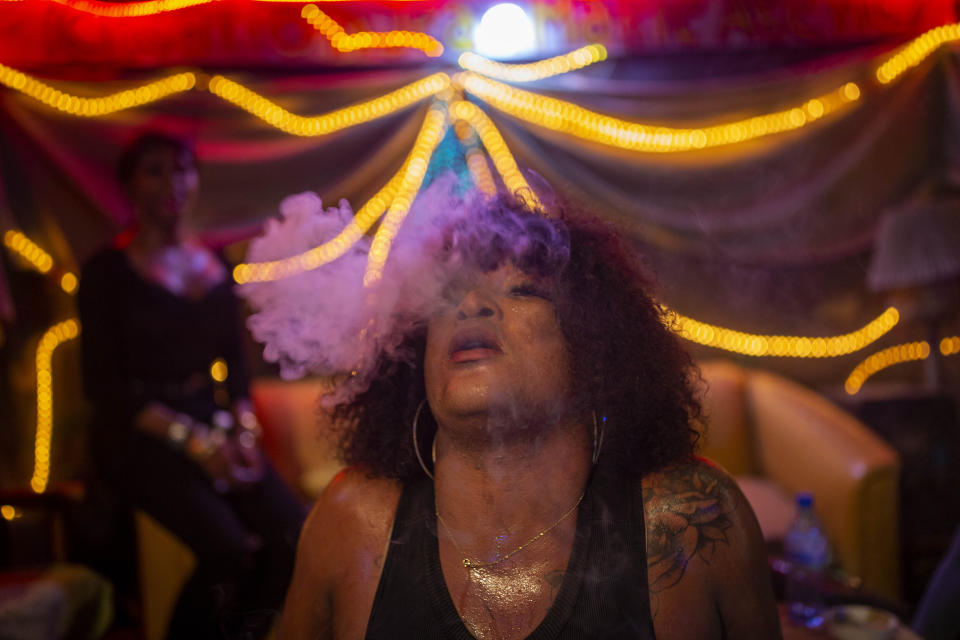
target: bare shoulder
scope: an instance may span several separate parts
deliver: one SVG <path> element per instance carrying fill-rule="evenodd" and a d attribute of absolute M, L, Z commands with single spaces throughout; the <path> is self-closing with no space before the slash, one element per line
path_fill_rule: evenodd
<path fill-rule="evenodd" d="M 779 638 L 779 628 L 763 540 L 752 509 L 732 477 L 717 465 L 703 458 L 691 462 L 675 465 L 644 477 L 642 485 L 646 531 L 648 575 L 652 609 L 658 637 L 738 637 Z"/>
<path fill-rule="evenodd" d="M 647 544 L 648 578 L 652 594 L 663 592 L 679 584 L 691 568 L 700 569 L 699 573 L 707 573 L 715 561 L 729 552 L 735 537 L 747 533 L 735 527 L 735 521 L 753 514 L 732 478 L 721 468 L 703 459 L 694 462 L 675 465 L 643 478 L 643 497 Z"/>
<path fill-rule="evenodd" d="M 389 515 L 388 530 L 402 490 L 401 484 L 396 480 L 374 475 L 359 467 L 351 467 L 341 471 L 337 474 L 319 497 L 313 509 L 322 518 L 327 514 L 345 527 L 376 528 L 384 523 L 376 516 Z"/>
<path fill-rule="evenodd" d="M 287 596 L 279 630 L 279 638 L 339 638 L 362 637 L 380 575 L 396 509 L 402 489 L 400 483 L 394 480 L 374 476 L 359 468 L 349 468 L 339 473 L 317 499 L 301 531 L 293 578 Z"/>

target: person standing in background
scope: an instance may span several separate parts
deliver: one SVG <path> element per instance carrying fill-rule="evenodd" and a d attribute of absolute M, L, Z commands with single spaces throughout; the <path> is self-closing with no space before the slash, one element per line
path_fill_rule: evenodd
<path fill-rule="evenodd" d="M 216 253 L 185 236 L 183 221 L 196 197 L 199 180 L 193 149 L 181 140 L 155 131 L 137 137 L 123 152 L 117 170 L 135 212 L 137 226 L 127 246 L 100 250 L 83 267 L 79 293 L 84 389 L 95 410 L 90 445 L 96 473 L 129 506 L 144 510 L 188 545 L 197 557 L 196 569 L 182 591 L 167 632 L 170 638 L 257 638 L 266 633 L 284 596 L 291 574 L 296 541 L 304 514 L 303 507 L 283 484 L 259 449 L 260 429 L 249 402 L 238 315 L 239 309 L 227 268 Z M 215 360 L 228 373 L 225 384 L 228 397 L 218 396 L 210 366 Z"/>

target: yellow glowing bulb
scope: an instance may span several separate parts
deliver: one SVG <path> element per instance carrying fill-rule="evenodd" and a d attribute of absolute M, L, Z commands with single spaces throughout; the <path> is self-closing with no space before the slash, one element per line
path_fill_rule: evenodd
<path fill-rule="evenodd" d="M 11 505 L 4 505 L 0 506 L 0 514 L 5 520 L 10 521 L 14 519 L 17 515 L 17 510 Z"/>
<path fill-rule="evenodd" d="M 225 360 L 221 358 L 217 358 L 211 363 L 210 370 L 210 376 L 215 382 L 222 383 L 228 378 L 228 368 Z"/>
<path fill-rule="evenodd" d="M 71 294 L 76 291 L 78 283 L 77 277 L 73 273 L 67 272 L 61 277 L 60 284 L 61 287 L 66 293 Z"/>
<path fill-rule="evenodd" d="M 941 340 L 939 347 L 941 354 L 947 356 L 960 353 L 960 336 L 953 336 L 949 337 L 946 337 Z"/>

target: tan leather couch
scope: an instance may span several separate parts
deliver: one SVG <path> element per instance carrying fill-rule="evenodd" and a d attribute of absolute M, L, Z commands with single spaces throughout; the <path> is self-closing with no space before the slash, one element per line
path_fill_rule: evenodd
<path fill-rule="evenodd" d="M 320 378 L 310 378 L 294 381 L 266 378 L 255 380 L 251 386 L 251 400 L 264 429 L 264 448 L 285 482 L 307 500 L 316 498 L 342 466 L 336 461 L 330 415 L 318 405 L 322 394 L 330 389 L 328 380 Z"/>
<path fill-rule="evenodd" d="M 865 588 L 893 598 L 899 591 L 898 498 L 899 458 L 895 451 L 858 420 L 813 391 L 772 373 L 742 368 L 728 361 L 707 361 L 699 364 L 707 386 L 703 402 L 709 425 L 700 453 L 718 462 L 737 478 L 758 516 L 766 539 L 781 537 L 794 513 L 792 495 L 805 490 L 815 495 L 815 510 L 825 526 L 837 561 L 849 572 L 862 578 Z"/>

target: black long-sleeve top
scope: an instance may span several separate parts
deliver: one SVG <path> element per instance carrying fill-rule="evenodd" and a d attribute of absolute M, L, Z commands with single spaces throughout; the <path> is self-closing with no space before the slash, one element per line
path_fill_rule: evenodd
<path fill-rule="evenodd" d="M 242 344 L 239 321 L 239 302 L 233 294 L 229 278 L 211 289 L 201 298 L 196 300 L 174 294 L 165 288 L 140 276 L 122 251 L 107 248 L 88 261 L 82 270 L 78 297 L 81 325 L 82 364 L 85 391 L 95 410 L 95 434 L 102 429 L 119 436 L 118 430 L 131 430 L 134 417 L 148 402 L 157 401 L 200 420 L 208 420 L 217 406 L 214 399 L 214 383 L 210 375 L 211 364 L 217 358 L 224 358 L 228 367 L 228 377 L 224 384 L 231 400 L 247 396 L 248 379 L 242 356 Z"/>

